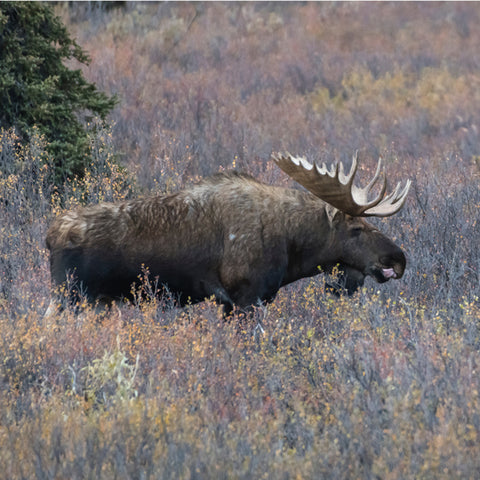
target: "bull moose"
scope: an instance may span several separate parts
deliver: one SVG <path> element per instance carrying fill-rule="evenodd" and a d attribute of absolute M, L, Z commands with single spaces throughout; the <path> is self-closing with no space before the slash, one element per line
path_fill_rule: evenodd
<path fill-rule="evenodd" d="M 47 234 L 46 243 L 49 250 L 52 281 L 55 286 L 63 285 L 72 274 L 90 302 L 102 302 L 131 297 L 132 287 L 145 267 L 151 277 L 175 294 L 180 305 L 199 302 L 212 296 L 224 306 L 225 315 L 237 307 L 245 311 L 257 303 L 271 301 L 281 287 L 302 278 L 333 270 L 336 265 L 342 271 L 343 285 L 348 294 L 352 294 L 370 276 L 381 283 L 402 277 L 406 264 L 405 255 L 399 247 L 362 218 L 371 216 L 384 217 L 392 215 L 403 207 L 410 185 L 409 179 L 402 189 L 400 182 L 391 194 L 385 196 L 387 185 L 385 173 L 380 159 L 373 179 L 364 189 L 353 185 L 358 164 L 356 153 L 349 173 L 345 175 L 342 163 L 327 167 L 287 154 L 272 154 L 272 159 L 283 171 L 308 191 L 264 184 L 247 175 L 234 172 L 218 174 L 180 192 L 112 203 L 103 203 L 63 213 L 54 220 Z M 379 192 L 372 201 L 368 199 L 380 176 L 384 179 Z"/>

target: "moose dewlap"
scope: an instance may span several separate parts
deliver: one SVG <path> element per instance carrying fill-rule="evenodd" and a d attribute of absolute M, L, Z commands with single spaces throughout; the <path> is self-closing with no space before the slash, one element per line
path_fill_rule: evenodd
<path fill-rule="evenodd" d="M 342 273 L 343 286 L 350 294 L 363 284 L 365 276 L 372 276 L 380 283 L 403 277 L 406 262 L 405 255 L 399 247 L 361 217 L 390 216 L 402 209 L 410 186 L 410 181 L 402 188 L 400 184 L 386 197 L 386 179 L 380 161 L 372 181 L 363 189 L 352 185 L 358 164 L 355 156 L 349 173 L 345 175 L 342 163 L 327 168 L 287 154 L 271 156 L 278 166 L 294 180 L 305 187 L 306 191 L 263 184 L 250 176 L 233 172 L 218 174 L 186 190 L 169 195 L 161 195 L 115 203 L 104 203 L 63 213 L 54 220 L 48 232 L 46 241 L 50 254 L 51 275 L 54 286 L 62 285 L 72 276 L 79 290 L 92 302 L 113 300 L 129 296 L 143 269 L 148 269 L 150 278 L 167 287 L 182 304 L 199 302 L 214 296 L 228 314 L 236 306 L 243 309 L 258 303 L 271 301 L 282 286 L 301 278 L 316 275 L 320 270 L 328 272 L 338 265 Z M 383 180 L 380 192 L 373 200 L 369 200 L 371 190 L 381 176 Z"/>

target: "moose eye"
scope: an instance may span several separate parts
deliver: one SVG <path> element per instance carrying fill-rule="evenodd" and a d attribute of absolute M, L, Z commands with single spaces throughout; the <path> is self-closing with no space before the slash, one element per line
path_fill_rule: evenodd
<path fill-rule="evenodd" d="M 352 237 L 356 237 L 360 235 L 362 233 L 363 229 L 362 227 L 355 227 L 351 229 L 351 235 Z"/>

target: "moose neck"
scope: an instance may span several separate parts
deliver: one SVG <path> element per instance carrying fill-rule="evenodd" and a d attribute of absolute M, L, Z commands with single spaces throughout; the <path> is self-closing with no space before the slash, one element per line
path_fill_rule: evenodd
<path fill-rule="evenodd" d="M 330 270 L 337 262 L 337 246 L 335 240 L 335 232 L 328 218 L 326 210 L 326 203 L 309 193 L 296 191 L 295 201 L 291 203 L 286 221 L 286 226 L 288 241 L 288 266 L 283 285 L 290 283 L 304 277 L 313 276 L 320 273 L 319 267 L 323 270 Z"/>

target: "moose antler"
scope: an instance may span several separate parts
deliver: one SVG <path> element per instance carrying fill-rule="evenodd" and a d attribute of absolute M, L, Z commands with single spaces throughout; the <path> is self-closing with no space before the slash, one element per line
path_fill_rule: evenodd
<path fill-rule="evenodd" d="M 375 174 L 373 178 L 366 187 L 362 188 L 354 186 L 353 182 L 358 166 L 357 153 L 354 155 L 350 172 L 346 176 L 341 162 L 334 165 L 329 169 L 324 163 L 320 166 L 316 164 L 312 164 L 302 157 L 294 157 L 290 154 L 273 154 L 272 158 L 284 172 L 316 196 L 348 215 L 365 217 L 370 216 L 385 217 L 393 215 L 401 209 L 404 203 L 411 184 L 409 179 L 402 190 L 401 183 L 398 183 L 394 191 L 385 197 L 387 183 L 381 159 L 379 160 Z M 373 200 L 368 201 L 369 194 L 382 173 L 383 181 L 381 191 Z"/>

